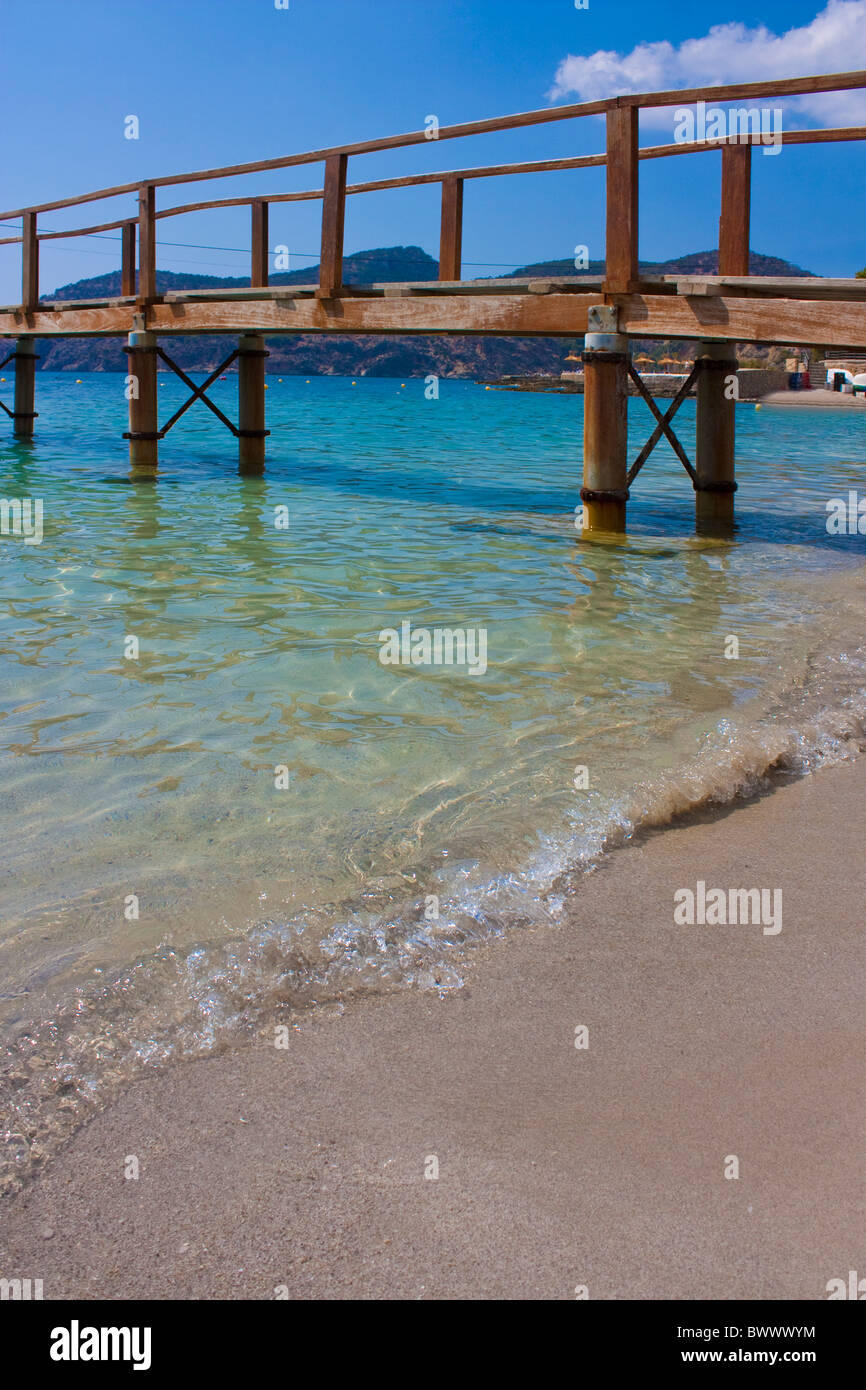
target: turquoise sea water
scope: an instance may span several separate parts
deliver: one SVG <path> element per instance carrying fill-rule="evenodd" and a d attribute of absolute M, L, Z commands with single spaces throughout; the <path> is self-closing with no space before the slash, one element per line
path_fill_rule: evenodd
<path fill-rule="evenodd" d="M 238 477 L 235 439 L 199 404 L 163 440 L 157 479 L 129 479 L 123 375 L 38 375 L 36 436 L 31 444 L 0 437 L 0 497 L 43 499 L 45 536 L 37 546 L 0 534 L 0 875 L 0 1019 L 7 1048 L 6 1167 L 21 1173 L 117 1082 L 170 1057 L 199 1053 L 306 1004 L 339 1001 L 362 989 L 460 986 L 460 948 L 536 918 L 556 918 L 585 865 L 637 827 L 751 786 L 777 760 L 798 770 L 860 746 L 864 690 L 862 537 L 827 535 L 826 501 L 866 485 L 866 413 L 738 407 L 737 532 L 729 539 L 695 537 L 693 489 L 668 446 L 657 448 L 633 488 L 627 541 L 583 542 L 572 524 L 581 478 L 582 397 L 505 392 L 443 379 L 438 400 L 426 400 L 424 381 L 268 377 L 268 464 L 263 478 Z M 380 631 L 411 625 L 485 631 L 487 669 L 382 665 Z M 653 428 L 646 406 L 630 402 L 633 455 Z M 161 419 L 182 403 L 184 387 L 160 377 Z M 211 392 L 230 418 L 236 415 L 236 377 Z M 685 404 L 677 426 L 691 452 L 695 406 Z"/>

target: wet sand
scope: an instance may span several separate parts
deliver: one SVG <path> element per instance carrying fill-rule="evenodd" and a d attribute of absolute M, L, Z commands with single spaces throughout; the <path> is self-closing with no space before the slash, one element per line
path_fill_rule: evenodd
<path fill-rule="evenodd" d="M 866 1051 L 863 1047 L 863 985 L 866 974 L 862 837 L 866 816 L 866 759 L 788 785 L 715 818 L 697 818 L 614 853 L 571 900 L 564 924 L 527 931 L 474 954 L 464 990 L 446 998 L 408 993 L 364 1000 L 300 1022 L 285 1050 L 275 1049 L 273 1030 L 233 1053 L 182 1065 L 135 1086 L 76 1136 L 37 1183 L 7 1204 L 0 1247 L 3 1276 L 43 1278 L 46 1298 L 273 1298 L 281 1285 L 291 1298 L 573 1298 L 579 1284 L 594 1298 L 825 1298 L 827 1281 L 866 1264 Z M 700 879 L 710 887 L 782 888 L 783 924 L 779 935 L 764 935 L 760 925 L 674 926 L 674 892 Z M 134 1154 L 141 1165 L 138 1181 L 124 1179 L 124 1163 Z M 575 1048 L 575 1028 L 588 1027 L 589 1048 Z M 724 1177 L 732 1155 L 739 1159 L 739 1179 Z"/>

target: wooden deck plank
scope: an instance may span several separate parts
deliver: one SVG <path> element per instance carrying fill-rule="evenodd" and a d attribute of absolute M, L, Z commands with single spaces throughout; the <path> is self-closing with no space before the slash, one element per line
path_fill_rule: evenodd
<path fill-rule="evenodd" d="M 536 278 L 521 280 L 507 278 L 472 282 L 466 281 L 374 282 L 367 284 L 344 285 L 339 293 L 341 298 L 381 297 L 399 293 L 443 297 L 467 295 L 546 293 L 551 291 L 584 293 L 590 291 L 601 293 L 602 276 L 589 277 L 572 277 L 544 280 Z M 243 287 L 210 290 L 168 291 L 160 298 L 167 303 L 236 301 L 304 297 L 314 294 L 318 286 L 312 283 L 307 285 L 270 286 L 266 289 Z"/>
<path fill-rule="evenodd" d="M 636 294 L 621 298 L 620 309 L 621 331 L 633 336 L 654 336 L 687 338 L 717 338 L 722 340 L 786 345 L 855 347 L 866 344 L 866 305 L 861 301 L 806 300 L 720 295 L 701 297 L 666 296 Z"/>
<path fill-rule="evenodd" d="M 455 293 L 434 281 L 400 286 L 353 287 L 353 293 L 327 301 L 315 298 L 315 287 L 278 287 L 163 297 L 147 307 L 146 328 L 161 334 L 326 333 L 554 336 L 575 337 L 586 332 L 588 307 L 599 303 L 598 281 L 591 283 L 528 281 L 516 292 L 511 286 L 462 284 Z M 622 331 L 634 337 L 716 338 L 737 341 L 857 349 L 866 348 L 866 281 L 771 281 L 758 292 L 753 279 L 732 282 L 723 277 L 704 277 L 700 285 L 680 276 L 641 285 L 635 293 L 618 296 Z M 134 313 L 142 308 L 129 297 L 84 303 L 41 303 L 26 319 L 19 305 L 0 309 L 0 335 L 11 336 L 24 332 L 44 337 L 125 334 L 134 327 Z M 676 293 L 677 286 L 693 286 L 691 294 Z M 810 297 L 794 297 L 793 286 Z"/>
<path fill-rule="evenodd" d="M 214 303 L 167 303 L 155 306 L 148 316 L 148 325 L 155 333 L 258 331 L 265 333 L 296 332 L 352 333 L 513 334 L 523 336 L 579 335 L 585 332 L 589 305 L 598 301 L 597 293 L 543 295 L 485 295 L 344 297 L 328 300 L 309 298 L 234 302 L 230 307 Z"/>
<path fill-rule="evenodd" d="M 866 279 L 846 278 L 687 275 L 681 273 L 639 278 L 634 292 L 689 296 L 716 293 L 730 298 L 763 296 L 775 299 L 866 301 Z M 503 295 L 578 294 L 594 293 L 600 297 L 604 281 L 602 276 L 571 276 L 567 277 L 492 278 L 479 281 L 376 282 L 343 286 L 339 296 L 344 299 L 374 299 L 404 295 L 420 298 L 499 297 Z M 155 302 L 186 304 L 229 304 L 251 301 L 271 301 L 308 298 L 316 294 L 317 284 L 224 287 L 169 291 L 157 296 Z M 71 313 L 87 308 L 125 305 L 130 297 L 112 297 L 62 301 L 42 300 L 40 308 Z M 18 306 L 4 306 L 0 312 L 13 314 Z"/>
<path fill-rule="evenodd" d="M 131 305 L 137 302 L 136 295 L 131 295 L 103 298 L 94 298 L 89 300 L 75 301 L 59 301 L 41 300 L 38 309 L 52 312 L 59 311 L 84 309 Z M 14 313 L 19 306 L 5 306 L 0 309 L 0 313 Z"/>
<path fill-rule="evenodd" d="M 25 316 L 19 306 L 0 310 L 0 336 L 13 337 L 24 333 L 40 337 L 98 336 L 113 335 L 120 338 L 133 331 L 136 306 L 134 300 L 124 305 L 113 301 L 109 305 L 75 309 L 71 311 L 42 304 L 29 316 Z M 118 343 L 119 352 L 123 346 Z"/>
<path fill-rule="evenodd" d="M 819 288 L 823 286 L 844 287 L 854 289 L 866 289 L 866 280 L 858 278 L 843 278 L 823 277 L 806 275 L 793 277 L 750 275 L 746 276 L 718 275 L 702 275 L 680 272 L 653 277 L 665 282 L 673 282 L 684 279 L 700 279 L 714 282 L 727 287 L 742 287 L 753 286 L 764 287 L 777 291 L 795 290 L 799 288 Z"/>
<path fill-rule="evenodd" d="M 840 279 L 818 277 L 708 276 L 681 275 L 663 276 L 665 284 L 673 284 L 680 295 L 699 293 L 721 293 L 728 296 L 785 298 L 800 301 L 806 300 L 823 301 L 838 299 L 866 301 L 866 279 Z"/>

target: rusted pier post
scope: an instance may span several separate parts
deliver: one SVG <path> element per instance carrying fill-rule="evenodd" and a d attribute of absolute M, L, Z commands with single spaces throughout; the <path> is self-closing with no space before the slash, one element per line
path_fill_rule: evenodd
<path fill-rule="evenodd" d="M 129 459 L 132 470 L 155 470 L 158 462 L 158 437 L 157 370 L 156 337 L 151 332 L 135 331 L 128 336 L 128 369 L 127 394 L 129 405 L 129 431 L 123 436 L 129 440 Z"/>
<path fill-rule="evenodd" d="M 37 359 L 33 338 L 19 337 L 16 341 L 13 416 L 13 434 L 23 439 L 32 437 L 36 415 L 34 410 L 35 398 L 35 366 Z"/>
<path fill-rule="evenodd" d="M 614 332 L 591 332 L 586 335 L 583 355 L 584 371 L 584 453 L 583 486 L 580 494 L 583 505 L 584 531 L 624 532 L 626 522 L 626 504 L 629 495 L 627 483 L 628 375 L 628 337 Z"/>
<path fill-rule="evenodd" d="M 696 359 L 703 362 L 697 383 L 695 484 L 696 500 L 696 518 L 698 526 L 731 523 L 734 515 L 735 469 L 735 422 L 737 362 L 733 343 L 705 341 L 698 343 Z"/>
<path fill-rule="evenodd" d="M 257 473 L 263 471 L 265 458 L 265 440 L 269 433 L 265 426 L 265 361 L 269 354 L 265 349 L 264 338 L 259 334 L 245 333 L 239 339 L 239 466 L 241 472 Z"/>

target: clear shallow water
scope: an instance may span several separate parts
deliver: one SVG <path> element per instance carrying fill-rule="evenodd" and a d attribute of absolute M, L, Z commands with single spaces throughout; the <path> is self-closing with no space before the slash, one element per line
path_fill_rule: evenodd
<path fill-rule="evenodd" d="M 738 408 L 738 529 L 731 541 L 695 537 L 693 489 L 669 448 L 657 448 L 633 489 L 627 543 L 582 543 L 571 523 L 580 485 L 582 397 L 500 392 L 443 380 L 439 401 L 426 401 L 423 381 L 269 377 L 269 461 L 262 480 L 237 476 L 235 440 L 199 405 L 163 441 L 158 481 L 128 479 L 122 376 L 41 374 L 37 381 L 38 435 L 31 445 L 0 438 L 0 496 L 44 498 L 44 540 L 38 546 L 0 535 L 0 876 L 0 1019 L 8 1045 L 5 1158 L 13 1173 L 39 1162 L 88 1107 L 143 1064 L 204 1051 L 303 1003 L 337 1001 L 360 989 L 459 986 L 459 948 L 537 917 L 555 917 L 583 867 L 642 824 L 662 823 L 686 807 L 748 789 L 775 761 L 799 769 L 859 747 L 863 730 L 864 538 L 827 536 L 825 503 L 866 478 L 866 420 L 845 412 Z M 486 629 L 488 671 L 382 666 L 379 632 L 407 620 L 414 626 Z M 653 427 L 645 405 L 631 402 L 633 454 Z M 161 376 L 161 418 L 182 402 L 185 389 Z M 235 415 L 236 377 L 211 393 L 230 417 Z M 693 446 L 693 403 L 677 417 L 687 450 Z M 274 508 L 289 507 L 289 530 L 275 529 Z M 739 638 L 739 660 L 724 659 L 727 636 Z M 588 767 L 588 789 L 574 787 L 576 766 Z M 125 658 L 127 636 L 139 639 L 139 659 Z M 289 787 L 275 788 L 275 767 L 289 769 Z M 436 894 L 440 918 L 425 918 L 425 902 Z"/>

